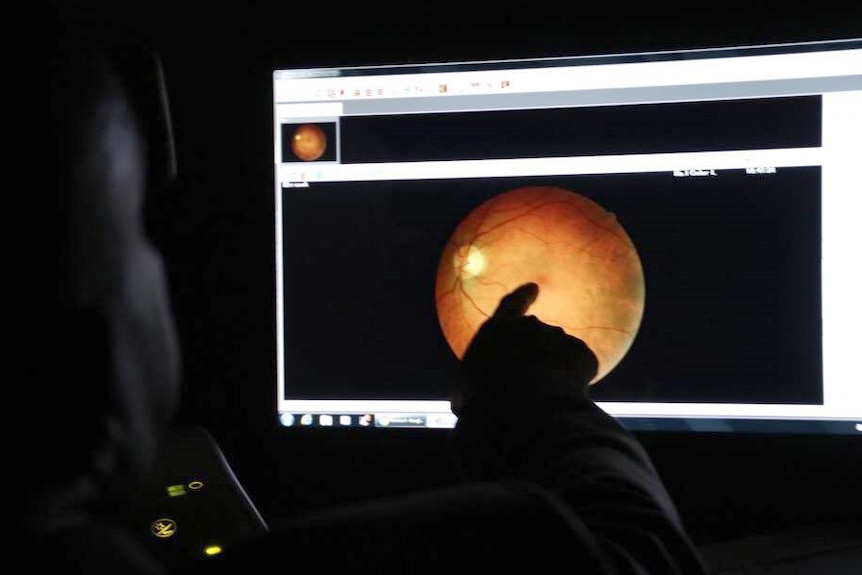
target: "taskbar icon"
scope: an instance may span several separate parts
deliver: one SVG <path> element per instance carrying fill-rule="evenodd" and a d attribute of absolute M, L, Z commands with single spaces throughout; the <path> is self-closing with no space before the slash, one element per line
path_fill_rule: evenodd
<path fill-rule="evenodd" d="M 348 414 L 314 413 L 294 413 L 284 412 L 279 414 L 279 421 L 282 426 L 287 427 L 371 427 L 375 426 L 375 416 L 372 414 L 358 414 L 354 413 Z"/>

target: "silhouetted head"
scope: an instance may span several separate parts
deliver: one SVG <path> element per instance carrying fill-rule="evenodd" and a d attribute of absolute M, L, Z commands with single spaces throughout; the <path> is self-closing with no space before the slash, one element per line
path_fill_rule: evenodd
<path fill-rule="evenodd" d="M 100 513 L 119 502 L 154 461 L 163 434 L 175 413 L 179 391 L 179 363 L 178 350 L 161 259 L 146 236 L 143 214 L 147 154 L 136 117 L 120 77 L 99 45 L 61 14 L 48 25 L 49 118 L 50 138 L 46 138 L 48 194 L 42 189 L 24 198 L 24 210 L 44 231 L 31 246 L 26 245 L 28 264 L 22 272 L 26 316 L 19 338 L 21 352 L 15 359 L 26 367 L 22 384 L 25 416 L 38 423 L 24 429 L 24 473 L 34 529 L 49 531 L 80 520 L 83 514 Z"/>

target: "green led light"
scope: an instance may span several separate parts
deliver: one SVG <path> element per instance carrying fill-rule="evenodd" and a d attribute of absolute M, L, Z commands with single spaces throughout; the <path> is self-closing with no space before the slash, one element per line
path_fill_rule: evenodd
<path fill-rule="evenodd" d="M 204 553 L 208 556 L 212 556 L 220 554 L 222 551 L 222 547 L 218 545 L 211 545 L 204 548 Z"/>
<path fill-rule="evenodd" d="M 184 485 L 171 485 L 167 487 L 167 492 L 170 497 L 173 497 L 186 495 L 186 490 Z"/>

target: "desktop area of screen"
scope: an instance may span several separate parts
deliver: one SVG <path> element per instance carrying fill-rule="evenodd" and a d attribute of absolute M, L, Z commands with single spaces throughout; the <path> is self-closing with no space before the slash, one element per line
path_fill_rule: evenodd
<path fill-rule="evenodd" d="M 450 428 L 456 423 L 447 399 L 463 347 L 503 294 L 525 281 L 537 281 L 543 289 L 531 313 L 587 341 L 603 368 L 591 390 L 599 405 L 633 429 L 712 431 L 862 433 L 862 366 L 854 360 L 853 335 L 862 318 L 854 288 L 861 277 L 853 262 L 862 231 L 853 221 L 860 209 L 857 162 L 862 145 L 862 41 L 654 54 L 501 62 L 275 71 L 273 75 L 276 238 L 277 412 L 283 426 Z"/>

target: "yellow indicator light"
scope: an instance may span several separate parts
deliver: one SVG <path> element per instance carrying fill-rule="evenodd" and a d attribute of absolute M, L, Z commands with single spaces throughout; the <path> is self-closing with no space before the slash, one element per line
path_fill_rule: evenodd
<path fill-rule="evenodd" d="M 190 489 L 194 490 L 198 490 L 200 489 L 204 486 L 203 482 L 202 482 L 198 480 L 194 480 L 188 483 L 189 490 Z"/>
<path fill-rule="evenodd" d="M 151 528 L 151 532 L 155 537 L 162 538 L 167 538 L 171 537 L 176 533 L 177 527 L 176 523 L 172 519 L 166 518 L 161 518 L 152 522 L 150 528 Z"/>
<path fill-rule="evenodd" d="M 186 494 L 185 485 L 171 485 L 167 487 L 167 492 L 170 497 L 182 496 Z"/>
<path fill-rule="evenodd" d="M 220 554 L 222 551 L 222 547 L 217 545 L 210 545 L 212 546 L 208 546 L 204 549 L 204 553 L 208 556 L 212 556 Z"/>

